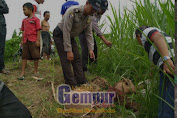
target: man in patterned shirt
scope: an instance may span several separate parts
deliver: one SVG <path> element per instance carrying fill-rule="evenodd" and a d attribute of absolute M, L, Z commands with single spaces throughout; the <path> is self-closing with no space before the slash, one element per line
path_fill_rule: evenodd
<path fill-rule="evenodd" d="M 174 110 L 168 105 L 172 105 L 170 106 L 174 107 L 174 87 L 172 83 L 172 82 L 174 78 L 174 74 L 175 68 L 173 58 L 174 60 L 174 48 L 173 43 L 174 45 L 175 40 L 169 36 L 159 29 L 155 27 L 149 27 L 144 26 L 137 28 L 135 34 L 139 44 L 143 45 L 145 49 L 148 54 L 149 58 L 149 60 L 157 66 L 160 70 L 160 77 L 159 92 L 160 96 L 163 100 L 160 99 L 159 108 L 158 118 L 174 118 Z M 173 79 L 172 80 L 172 81 L 169 80 Z"/>

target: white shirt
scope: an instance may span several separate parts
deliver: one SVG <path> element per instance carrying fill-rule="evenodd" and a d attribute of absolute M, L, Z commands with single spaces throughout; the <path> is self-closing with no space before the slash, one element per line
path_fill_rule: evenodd
<path fill-rule="evenodd" d="M 40 19 L 38 20 L 41 20 L 41 10 L 40 6 L 35 0 L 31 0 L 31 2 L 35 7 L 36 5 L 36 9 L 35 16 Z"/>

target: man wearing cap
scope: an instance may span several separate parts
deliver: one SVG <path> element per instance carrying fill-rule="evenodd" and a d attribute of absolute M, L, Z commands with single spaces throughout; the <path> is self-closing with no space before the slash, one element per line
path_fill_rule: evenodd
<path fill-rule="evenodd" d="M 80 34 L 81 32 L 85 31 L 85 33 L 87 41 L 87 45 L 89 50 L 90 58 L 94 59 L 95 57 L 93 52 L 94 48 L 94 43 L 92 29 L 91 15 L 93 15 L 96 11 L 100 10 L 100 0 L 87 0 L 85 5 L 77 6 L 73 6 L 67 9 L 67 10 L 61 21 L 58 25 L 54 30 L 53 35 L 54 39 L 60 59 L 64 76 L 65 82 L 65 83 L 70 85 L 71 86 L 75 86 L 86 83 L 87 81 L 84 74 L 82 67 L 82 64 L 77 44 L 74 38 Z M 72 64 L 73 70 L 72 72 L 71 66 Z"/>
<path fill-rule="evenodd" d="M 101 17 L 105 12 L 108 8 L 108 1 L 106 0 L 101 0 L 101 11 L 94 15 L 91 20 L 92 21 L 92 25 L 93 31 L 95 31 L 98 37 L 99 36 L 105 44 L 109 47 L 113 46 L 112 45 L 112 43 L 105 38 L 104 35 L 100 29 L 98 25 L 99 20 L 100 22 Z M 88 60 L 88 54 L 89 56 L 88 51 L 86 38 L 84 30 L 79 36 L 81 46 L 82 52 L 82 61 L 83 71 L 85 72 L 89 72 L 87 68 Z M 94 39 L 94 48 L 95 60 L 91 59 L 89 60 L 92 62 L 96 62 L 97 56 L 97 46 L 95 38 Z"/>
<path fill-rule="evenodd" d="M 68 8 L 75 5 L 79 5 L 80 4 L 76 1 L 72 0 L 66 0 L 66 2 L 62 5 L 61 12 L 62 17 L 63 16 Z"/>

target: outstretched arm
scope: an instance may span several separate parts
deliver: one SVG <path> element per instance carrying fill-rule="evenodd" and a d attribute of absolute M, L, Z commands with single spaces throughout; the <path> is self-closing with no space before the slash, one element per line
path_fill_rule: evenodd
<path fill-rule="evenodd" d="M 96 33 L 108 47 L 111 47 L 112 46 L 112 42 L 108 41 L 104 36 L 104 35 L 100 29 L 98 25 L 97 18 L 94 16 L 93 15 L 92 22 L 92 27 L 93 29 Z"/>

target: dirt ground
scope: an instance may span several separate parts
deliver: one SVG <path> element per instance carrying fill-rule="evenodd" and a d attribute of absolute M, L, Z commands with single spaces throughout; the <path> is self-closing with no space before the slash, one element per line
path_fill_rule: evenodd
<path fill-rule="evenodd" d="M 0 74 L 0 78 L 10 89 L 19 99 L 23 104 L 25 104 L 30 111 L 33 117 L 34 118 L 60 118 L 64 117 L 60 115 L 57 112 L 57 108 L 62 107 L 54 100 L 51 83 L 54 83 L 55 89 L 56 91 L 57 86 L 62 83 L 64 83 L 64 80 L 61 68 L 58 64 L 54 64 L 53 61 L 41 61 L 39 64 L 39 70 L 40 74 L 44 79 L 41 81 L 37 81 L 32 78 L 33 74 L 33 62 L 28 62 L 27 68 L 26 69 L 25 80 L 17 80 L 17 77 L 19 77 L 21 70 L 21 64 L 7 64 L 6 66 L 8 70 L 9 70 L 11 74 L 9 75 L 4 75 Z"/>
<path fill-rule="evenodd" d="M 0 80 L 2 80 L 17 97 L 30 111 L 32 115 L 33 118 L 65 118 L 65 116 L 57 113 L 57 109 L 59 108 L 63 108 L 54 98 L 54 94 L 56 97 L 56 92 L 58 85 L 62 84 L 64 83 L 64 79 L 62 71 L 62 69 L 58 60 L 49 61 L 43 60 L 44 61 L 40 61 L 39 66 L 39 70 L 38 70 L 40 74 L 44 79 L 40 81 L 37 81 L 32 78 L 33 74 L 33 62 L 29 61 L 26 68 L 25 72 L 26 72 L 24 80 L 20 80 L 16 79 L 20 76 L 21 70 L 21 63 L 16 64 L 12 63 L 6 64 L 6 68 L 10 71 L 11 75 L 6 75 L 0 74 Z M 104 115 L 100 118 L 112 118 L 117 117 L 122 118 L 117 114 L 121 113 L 117 113 L 115 114 L 102 114 Z M 86 75 L 88 81 L 92 79 L 97 76 L 91 75 Z M 52 82 L 54 86 L 52 90 Z M 132 118 L 132 116 L 128 117 L 126 118 Z M 55 90 L 55 95 L 54 93 Z"/>

